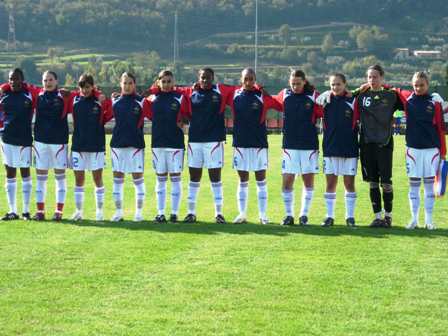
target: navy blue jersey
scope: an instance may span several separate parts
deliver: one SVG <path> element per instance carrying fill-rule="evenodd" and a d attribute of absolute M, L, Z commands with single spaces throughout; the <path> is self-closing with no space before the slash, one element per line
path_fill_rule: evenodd
<path fill-rule="evenodd" d="M 69 132 L 67 118 L 66 107 L 62 96 L 58 89 L 54 91 L 44 91 L 40 92 L 37 98 L 36 116 L 34 128 L 34 136 L 36 141 L 48 144 L 67 144 Z"/>
<path fill-rule="evenodd" d="M 11 91 L 5 92 L 3 96 L 0 97 L 0 104 L 3 111 L 3 133 L 2 140 L 4 143 L 18 146 L 31 146 L 33 141 L 32 134 L 33 99 L 31 94 L 28 90 L 24 89 L 18 92 Z"/>
<path fill-rule="evenodd" d="M 432 97 L 428 94 L 419 96 L 412 93 L 407 100 L 406 105 L 406 146 L 419 149 L 432 148 L 441 148 L 441 143 L 437 126 L 435 122 L 436 110 L 436 104 L 432 101 Z"/>
<path fill-rule="evenodd" d="M 252 148 L 268 148 L 266 122 L 266 115 L 269 108 L 281 109 L 280 104 L 270 96 L 264 95 L 258 90 L 243 90 L 242 88 L 235 91 L 233 96 L 229 97 L 229 104 L 232 109 L 234 118 L 233 139 L 233 147 Z"/>
<path fill-rule="evenodd" d="M 77 95 L 78 96 L 73 97 L 71 110 L 73 117 L 72 151 L 81 152 L 105 152 L 105 131 L 104 124 L 107 120 L 106 112 L 104 107 L 95 96 L 86 97 Z"/>
<path fill-rule="evenodd" d="M 192 91 L 190 96 L 192 113 L 189 130 L 189 142 L 217 142 L 225 140 L 226 133 L 224 116 L 224 112 L 221 108 L 223 99 L 221 92 L 218 85 L 213 85 L 211 89 L 207 90 L 199 89 Z"/>
<path fill-rule="evenodd" d="M 145 147 L 143 127 L 145 117 L 149 117 L 149 103 L 144 97 L 134 94 L 129 95 L 122 95 L 112 100 L 112 109 L 115 123 L 110 144 L 111 148 L 124 148 L 129 147 L 140 148 L 140 149 Z"/>
<path fill-rule="evenodd" d="M 284 114 L 283 137 L 283 149 L 308 150 L 316 150 L 319 148 L 318 135 L 315 124 L 317 119 L 322 117 L 322 111 L 320 106 L 315 103 L 319 93 L 315 91 L 299 93 L 295 93 L 290 89 L 284 89 L 274 98 L 282 105 Z"/>
<path fill-rule="evenodd" d="M 324 106 L 323 119 L 324 125 L 323 148 L 323 153 L 324 157 L 343 157 L 347 158 L 358 157 L 359 152 L 358 133 L 358 127 L 359 115 L 357 111 L 355 98 L 349 98 L 345 96 L 332 96 L 330 102 Z"/>
<path fill-rule="evenodd" d="M 182 129 L 177 125 L 182 118 L 188 116 L 189 111 L 187 98 L 181 93 L 174 91 L 168 92 L 159 92 L 158 94 L 150 96 L 151 101 L 150 110 L 150 115 L 152 122 L 152 148 L 173 148 L 184 149 L 184 134 Z"/>

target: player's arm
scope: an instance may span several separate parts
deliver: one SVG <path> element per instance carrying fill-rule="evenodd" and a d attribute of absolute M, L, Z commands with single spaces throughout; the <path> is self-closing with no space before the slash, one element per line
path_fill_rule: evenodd
<path fill-rule="evenodd" d="M 101 107 L 103 115 L 102 122 L 103 120 L 103 125 L 113 119 L 112 102 L 112 100 L 108 98 L 107 98 L 102 101 L 101 102 Z"/>
<path fill-rule="evenodd" d="M 272 98 L 273 99 L 279 104 L 280 108 L 279 112 L 284 112 L 284 101 L 285 89 L 283 89 L 276 95 L 271 96 Z"/>
<path fill-rule="evenodd" d="M 435 104 L 435 111 L 434 118 L 433 122 L 436 128 L 439 138 L 441 146 L 440 147 L 440 154 L 442 159 L 445 160 L 446 156 L 446 142 L 445 131 L 442 107 L 441 103 L 437 102 Z"/>

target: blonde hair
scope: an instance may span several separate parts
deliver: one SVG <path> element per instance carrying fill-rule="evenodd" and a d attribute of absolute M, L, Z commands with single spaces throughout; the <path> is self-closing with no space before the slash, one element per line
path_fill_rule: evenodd
<path fill-rule="evenodd" d="M 420 79 L 425 80 L 428 85 L 429 83 L 429 77 L 427 73 L 423 71 L 418 71 L 420 72 L 415 72 L 412 78 L 412 82 L 414 82 Z"/>

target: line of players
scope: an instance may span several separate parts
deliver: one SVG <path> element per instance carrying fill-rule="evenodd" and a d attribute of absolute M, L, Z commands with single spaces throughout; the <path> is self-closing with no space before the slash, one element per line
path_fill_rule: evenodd
<path fill-rule="evenodd" d="M 114 118 L 115 124 L 110 144 L 113 175 L 113 197 L 116 209 L 111 221 L 123 221 L 123 189 L 125 174 L 131 174 L 135 188 L 135 221 L 143 221 L 143 207 L 146 193 L 143 175 L 145 145 L 143 127 L 144 117 L 152 121 L 151 141 L 153 164 L 156 174 L 157 222 L 166 222 L 165 209 L 168 177 L 171 183 L 171 222 L 177 221 L 181 194 L 181 175 L 185 148 L 182 127 L 186 120 L 190 122 L 187 150 L 190 179 L 188 187 L 188 212 L 184 222 L 196 222 L 196 204 L 203 168 L 208 169 L 214 199 L 216 223 L 226 223 L 222 212 L 223 198 L 221 174 L 225 136 L 224 110 L 229 105 L 234 118 L 233 141 L 233 166 L 239 177 L 237 200 L 239 214 L 233 223 L 244 223 L 247 219 L 249 172 L 255 172 L 260 223 L 266 224 L 268 199 L 266 172 L 268 165 L 268 150 L 266 115 L 269 108 L 284 112 L 282 175 L 282 195 L 286 212 L 282 225 L 294 225 L 294 179 L 301 174 L 304 188 L 299 219 L 299 225 L 307 225 L 314 192 L 314 175 L 319 172 L 319 143 L 315 124 L 319 118 L 323 118 L 323 170 L 326 177 L 325 199 L 327 214 L 321 226 L 334 225 L 337 178 L 342 175 L 345 188 L 346 224 L 352 227 L 356 225 L 354 216 L 356 200 L 355 177 L 360 155 L 363 178 L 370 184 L 370 196 L 374 217 L 370 227 L 390 227 L 392 223 L 393 190 L 392 186 L 393 114 L 396 109 L 404 110 L 407 118 L 406 139 L 406 166 L 410 185 L 409 198 L 412 218 L 407 228 L 415 228 L 418 224 L 421 180 L 424 185 L 425 226 L 429 229 L 435 228 L 432 218 L 435 197 L 433 186 L 440 162 L 445 159 L 446 149 L 443 125 L 443 99 L 437 94 L 429 94 L 429 79 L 425 73 L 419 72 L 412 77 L 413 91 L 393 89 L 384 84 L 384 69 L 376 64 L 367 69 L 367 84 L 352 92 L 347 91 L 345 76 L 339 72 L 330 76 L 330 90 L 319 94 L 299 69 L 291 72 L 288 87 L 273 97 L 257 84 L 255 72 L 249 68 L 242 70 L 240 87 L 214 83 L 214 71 L 210 68 L 202 68 L 198 74 L 198 82 L 192 87 L 175 87 L 173 72 L 166 70 L 161 71 L 147 98 L 136 93 L 136 78 L 131 73 L 123 73 L 120 80 L 121 93 L 107 99 L 96 90 L 92 76 L 85 74 L 78 79 L 79 91 L 69 92 L 58 88 L 57 75 L 51 71 L 44 72 L 41 89 L 26 83 L 21 69 L 15 69 L 9 73 L 9 82 L 1 86 L 0 108 L 3 112 L 2 154 L 6 170 L 6 188 L 9 210 L 2 220 L 18 220 L 16 200 L 16 169 L 20 169 L 22 179 L 23 219 L 31 219 L 29 207 L 32 186 L 30 171 L 33 151 L 37 176 L 35 189 L 37 211 L 33 219 L 44 220 L 48 170 L 54 169 L 56 182 L 56 208 L 52 219 L 61 221 L 66 194 L 65 170 L 69 167 L 75 171 L 74 195 L 76 207 L 72 220 L 83 219 L 85 171 L 91 171 L 95 185 L 96 219 L 103 220 L 104 188 L 102 173 L 105 157 L 105 123 Z M 72 113 L 74 128 L 70 156 L 68 149 L 68 113 Z M 36 114 L 33 140 L 31 123 L 34 112 Z"/>

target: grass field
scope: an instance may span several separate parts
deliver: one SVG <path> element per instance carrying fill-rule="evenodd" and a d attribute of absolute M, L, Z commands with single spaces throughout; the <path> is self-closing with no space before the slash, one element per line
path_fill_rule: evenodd
<path fill-rule="evenodd" d="M 281 136 L 270 135 L 269 206 L 271 225 L 259 225 L 254 180 L 251 176 L 249 211 L 250 224 L 213 224 L 213 204 L 208 179 L 204 179 L 199 197 L 199 219 L 204 221 L 194 224 L 155 224 L 149 221 L 116 223 L 85 220 L 79 223 L 29 222 L 0 222 L 0 335 L 369 335 L 446 335 L 448 310 L 448 199 L 437 200 L 435 213 L 436 231 L 419 230 L 409 231 L 403 228 L 409 218 L 403 137 L 397 138 L 394 163 L 395 209 L 393 230 L 366 228 L 371 219 L 367 185 L 358 179 L 358 199 L 356 217 L 360 227 L 352 230 L 344 226 L 343 189 L 339 188 L 335 228 L 321 228 L 317 226 L 325 215 L 323 175 L 317 176 L 315 197 L 311 212 L 311 227 L 282 227 L 283 207 L 280 190 Z M 224 176 L 225 217 L 230 221 L 237 214 L 235 197 L 237 182 L 236 174 L 231 168 L 231 148 L 227 143 Z M 147 191 L 146 216 L 149 220 L 155 216 L 154 176 L 150 163 L 150 150 L 146 149 L 146 181 Z M 107 219 L 113 214 L 110 162 L 105 174 Z M 127 218 L 132 219 L 134 204 L 133 185 L 127 178 L 125 193 Z M 85 216 L 94 219 L 94 203 L 92 183 L 88 178 Z M 73 178 L 69 173 L 66 218 L 73 212 Z M 54 186 L 50 177 L 48 209 L 52 211 Z M 183 204 L 181 216 L 185 215 L 187 175 L 185 173 Z M 0 196 L 1 212 L 7 211 L 3 188 Z M 300 206 L 300 188 L 296 187 L 296 210 Z M 5 178 L 2 170 L 0 180 Z"/>

